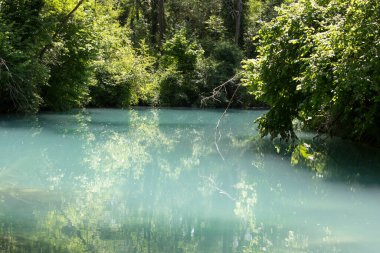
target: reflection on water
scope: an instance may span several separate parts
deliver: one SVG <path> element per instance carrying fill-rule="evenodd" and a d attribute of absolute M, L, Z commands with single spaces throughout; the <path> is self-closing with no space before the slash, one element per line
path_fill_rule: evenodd
<path fill-rule="evenodd" d="M 214 128 L 221 111 L 195 110 L 136 109 L 132 110 L 90 110 L 61 114 L 41 114 L 35 117 L 0 117 L 0 252 L 203 252 L 207 253 L 270 252 L 378 252 L 379 243 L 380 209 L 380 150 L 355 145 L 339 140 L 313 140 L 309 134 L 301 134 L 301 140 L 290 148 L 285 145 L 255 138 L 256 132 L 252 122 L 263 112 L 251 111 L 231 111 L 221 123 L 221 139 L 217 144 L 226 160 L 222 160 L 214 145 Z"/>

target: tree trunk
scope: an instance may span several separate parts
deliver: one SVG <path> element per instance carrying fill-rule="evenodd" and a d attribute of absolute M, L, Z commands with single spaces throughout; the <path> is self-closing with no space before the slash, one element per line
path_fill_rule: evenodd
<path fill-rule="evenodd" d="M 158 0 L 158 17 L 159 35 L 159 45 L 162 42 L 165 30 L 165 21 L 164 4 L 164 0 Z"/>
<path fill-rule="evenodd" d="M 161 41 L 162 41 L 165 30 L 165 21 L 164 4 L 164 0 L 152 0 L 151 3 L 151 42 L 154 44 L 158 43 L 160 45 Z"/>
<path fill-rule="evenodd" d="M 139 21 L 140 17 L 139 16 L 140 2 L 140 0 L 135 0 L 135 16 L 137 21 Z"/>
<path fill-rule="evenodd" d="M 158 0 L 151 0 L 151 40 L 152 44 L 156 44 L 157 40 L 157 35 L 158 17 L 158 4 Z"/>
<path fill-rule="evenodd" d="M 241 23 L 242 18 L 243 6 L 242 0 L 237 0 L 236 3 L 236 7 L 235 14 L 236 12 L 235 19 L 235 42 L 238 46 L 240 40 L 241 30 L 242 21 Z"/>

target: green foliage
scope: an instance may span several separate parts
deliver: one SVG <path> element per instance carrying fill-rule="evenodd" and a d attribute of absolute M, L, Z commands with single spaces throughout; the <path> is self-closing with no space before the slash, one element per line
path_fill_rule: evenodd
<path fill-rule="evenodd" d="M 211 33 L 217 32 L 218 33 L 222 31 L 218 28 L 225 30 L 223 22 L 220 14 L 222 6 L 221 1 L 217 0 L 187 0 L 183 1 L 171 0 L 167 0 L 165 4 L 166 4 L 166 21 L 168 28 L 169 32 L 176 32 L 179 28 L 183 28 L 191 31 L 200 38 L 209 35 L 211 31 Z"/>
<path fill-rule="evenodd" d="M 185 30 L 181 30 L 175 34 L 170 40 L 168 40 L 163 44 L 162 51 L 163 56 L 160 61 L 163 68 L 173 68 L 181 72 L 192 71 L 196 68 L 196 64 L 199 57 L 203 52 L 196 43 L 192 42 L 186 37 Z"/>
<path fill-rule="evenodd" d="M 0 3 L 0 95 L 1 99 L 0 104 L 0 111 L 34 112 L 38 110 L 39 106 L 42 101 L 39 95 L 39 89 L 47 83 L 48 73 L 48 69 L 43 65 L 38 62 L 34 55 L 39 47 L 37 46 L 44 42 L 41 36 L 42 24 L 39 19 L 39 14 L 43 5 L 43 1 L 34 1 L 28 0 L 18 1 L 2 0 Z"/>
<path fill-rule="evenodd" d="M 229 42 L 224 41 L 216 42 L 209 53 L 209 57 L 206 59 L 203 67 L 201 67 L 204 80 L 204 84 L 202 88 L 202 93 L 204 96 L 208 96 L 211 90 L 225 82 L 235 75 L 235 74 L 240 68 L 240 63 L 242 59 L 242 52 L 237 45 Z M 206 104 L 214 106 L 225 106 L 229 101 L 229 99 L 232 95 L 236 87 L 233 85 L 229 85 L 225 87 L 225 91 L 216 101 L 210 101 Z M 237 98 L 234 105 L 238 105 L 237 101 L 240 101 L 243 95 L 243 90 L 242 89 L 237 93 Z"/>
<path fill-rule="evenodd" d="M 376 10 L 380 7 L 378 2 L 373 0 L 365 1 L 322 1 L 302 0 L 289 5 L 284 5 L 278 9 L 278 16 L 270 22 L 266 23 L 259 32 L 258 55 L 256 59 L 245 61 L 244 65 L 245 73 L 245 84 L 250 87 L 255 97 L 271 106 L 270 110 L 266 115 L 259 119 L 259 128 L 263 136 L 270 134 L 273 138 L 279 135 L 285 139 L 295 137 L 292 123 L 296 118 L 308 127 L 357 140 L 370 140 L 379 143 L 380 138 L 375 129 L 379 124 L 379 86 L 380 76 L 379 67 L 380 31 L 379 27 L 380 13 Z"/>
<path fill-rule="evenodd" d="M 203 56 L 203 50 L 196 43 L 191 41 L 187 38 L 184 30 L 182 30 L 177 33 L 171 39 L 166 41 L 163 46 L 163 55 L 160 60 L 160 67 L 163 73 L 159 81 L 160 91 L 160 99 L 162 103 L 167 105 L 182 106 L 188 105 L 195 102 L 197 99 L 199 91 L 199 87 L 197 78 L 197 67 Z"/>
<path fill-rule="evenodd" d="M 151 84 L 152 81 L 146 66 L 149 62 L 146 58 L 137 55 L 130 46 L 124 47 L 115 48 L 113 52 L 107 55 L 95 62 L 95 83 L 91 88 L 92 105 L 96 106 L 117 107 L 127 107 L 131 105 L 135 105 L 139 103 L 144 104 L 148 104 L 153 103 L 154 97 L 154 88 Z"/>
<path fill-rule="evenodd" d="M 49 52 L 45 61 L 51 72 L 51 76 L 49 80 L 49 85 L 44 87 L 43 91 L 43 95 L 45 102 L 45 107 L 54 110 L 67 110 L 73 108 L 81 107 L 87 104 L 89 100 L 89 81 L 92 73 L 91 66 L 91 62 L 94 58 L 96 54 L 94 47 L 94 43 L 89 25 L 81 22 L 75 22 L 67 25 L 61 35 L 59 41 L 54 42 L 53 47 Z"/>
<path fill-rule="evenodd" d="M 246 23 L 247 23 L 245 32 L 244 41 L 244 47 L 245 53 L 248 58 L 252 58 L 256 56 L 257 52 L 256 51 L 256 44 L 254 43 L 257 35 L 263 24 L 270 21 L 276 17 L 277 15 L 276 7 L 280 6 L 283 3 L 290 3 L 294 0 L 268 0 L 262 1 L 252 0 L 248 0 L 246 6 Z"/>
<path fill-rule="evenodd" d="M 42 105 L 50 109 L 61 110 L 84 105 L 87 98 L 88 63 L 94 53 L 90 44 L 91 38 L 89 24 L 84 19 L 72 18 L 70 22 L 63 23 L 64 17 L 76 5 L 76 1 L 21 0 L 12 1 L 4 0 L 0 4 L 1 26 L 1 41 L 3 45 L 1 55 L 2 59 L 2 87 L 1 92 L 5 98 L 2 102 L 2 110 L 28 112 L 37 112 Z M 44 54 L 45 48 L 49 50 Z"/>
<path fill-rule="evenodd" d="M 294 149 L 292 153 L 291 154 L 291 163 L 293 166 L 298 165 L 303 165 L 311 169 L 317 173 L 318 175 L 322 175 L 325 173 L 326 169 L 326 163 L 327 157 L 325 153 L 318 150 L 318 145 L 315 149 L 312 145 L 305 142 L 304 143 L 300 143 L 294 147 Z"/>
<path fill-rule="evenodd" d="M 160 100 L 163 105 L 183 106 L 189 104 L 190 100 L 189 95 L 192 95 L 192 90 L 189 86 L 184 79 L 185 77 L 181 72 L 171 69 L 169 69 L 163 73 L 161 77 L 159 82 L 160 86 Z"/>
<path fill-rule="evenodd" d="M 211 15 L 207 21 L 205 21 L 206 28 L 210 37 L 214 38 L 212 39 L 217 39 L 224 38 L 225 34 L 226 34 L 227 30 L 221 17 L 220 17 L 216 15 Z"/>
<path fill-rule="evenodd" d="M 131 105 L 154 105 L 158 103 L 183 106 L 198 105 L 202 97 L 209 95 L 213 88 L 232 77 L 238 68 L 242 54 L 227 35 L 227 28 L 222 16 L 222 5 L 220 1 L 211 0 L 166 1 L 163 10 L 147 1 L 117 0 L 108 1 L 46 0 L 0 0 L 0 45 L 1 111 L 36 112 L 41 109 L 48 110 L 67 110 L 72 108 L 88 106 L 125 107 Z M 156 44 L 147 45 L 146 41 L 152 43 L 152 33 L 155 26 L 156 32 L 154 37 L 159 39 Z M 223 101 L 230 96 L 226 95 Z"/>
<path fill-rule="evenodd" d="M 152 68 L 155 59 L 151 57 L 143 41 L 139 45 L 139 50 L 134 49 L 130 42 L 129 28 L 120 26 L 118 19 L 120 15 L 119 1 L 109 1 L 96 3 L 89 1 L 79 2 L 75 0 L 56 1 L 52 0 L 18 0 L 14 1 L 2 0 L 0 4 L 0 75 L 1 81 L 0 94 L 3 98 L 0 103 L 1 111 L 37 112 L 41 107 L 51 110 L 67 110 L 71 108 L 86 106 L 92 100 L 92 105 L 99 106 L 126 106 L 139 103 L 144 104 L 153 103 L 158 89 L 153 85 Z"/>
<path fill-rule="evenodd" d="M 109 14 L 115 11 L 111 9 L 104 9 L 102 15 L 98 17 L 94 25 L 94 29 L 99 50 L 96 60 L 93 65 L 94 69 L 94 83 L 91 89 L 91 94 L 92 100 L 91 105 L 95 106 L 118 107 L 125 107 L 141 103 L 146 104 L 153 100 L 150 89 L 148 87 L 152 81 L 150 76 L 149 69 L 153 63 L 154 59 L 150 57 L 145 47 L 144 42 L 141 42 L 141 48 L 140 53 L 134 50 L 129 39 L 129 30 L 125 27 L 120 26 L 116 19 L 110 19 Z"/>
<path fill-rule="evenodd" d="M 225 80 L 227 80 L 233 76 L 238 68 L 240 67 L 240 63 L 242 59 L 242 53 L 240 49 L 234 44 L 227 42 L 224 41 L 217 43 L 214 47 L 211 52 L 211 59 L 217 63 L 216 72 L 217 70 L 217 76 L 220 80 L 218 82 Z"/>
<path fill-rule="evenodd" d="M 242 56 L 241 50 L 234 44 L 223 41 L 218 41 L 209 50 L 207 57 L 201 46 L 187 38 L 184 29 L 175 34 L 173 38 L 165 42 L 163 46 L 163 56 L 160 61 L 160 67 L 163 73 L 159 81 L 160 87 L 160 99 L 162 104 L 180 106 L 193 105 L 200 104 L 202 97 L 208 96 L 214 88 L 234 76 L 239 67 Z M 226 91 L 218 100 L 207 104 L 215 106 L 222 105 L 227 103 L 235 88 L 227 86 Z"/>

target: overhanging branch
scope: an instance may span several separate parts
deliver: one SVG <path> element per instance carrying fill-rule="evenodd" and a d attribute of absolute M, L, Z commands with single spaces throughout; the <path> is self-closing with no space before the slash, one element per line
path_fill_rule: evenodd
<path fill-rule="evenodd" d="M 238 83 L 231 97 L 227 106 L 219 119 L 218 119 L 214 134 L 214 143 L 217 151 L 222 159 L 222 160 L 226 160 L 225 159 L 220 150 L 218 144 L 221 138 L 220 125 L 221 121 L 225 116 L 231 105 L 236 95 L 238 90 L 242 83 Z M 212 95 L 208 96 L 209 97 L 202 98 L 201 103 L 202 105 L 206 105 L 206 101 L 211 100 L 219 101 L 217 97 L 221 95 L 222 90 L 226 90 L 226 86 L 231 83 L 233 83 L 240 78 L 240 74 L 237 74 L 222 84 L 214 88 L 212 92 Z"/>
<path fill-rule="evenodd" d="M 65 26 L 68 22 L 71 17 L 84 2 L 86 0 L 80 0 L 74 8 L 63 18 L 58 27 L 58 28 L 53 35 L 49 43 L 44 46 L 41 50 L 39 54 L 39 58 L 41 61 L 43 57 L 47 50 L 51 48 L 58 35 L 60 34 Z"/>

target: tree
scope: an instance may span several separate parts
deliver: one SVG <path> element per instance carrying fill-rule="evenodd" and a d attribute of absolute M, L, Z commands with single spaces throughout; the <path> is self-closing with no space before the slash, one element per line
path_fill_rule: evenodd
<path fill-rule="evenodd" d="M 222 0 L 222 10 L 221 15 L 224 21 L 224 23 L 227 28 L 229 35 L 234 40 L 235 44 L 242 46 L 243 40 L 243 35 L 245 28 L 244 26 L 246 22 L 245 20 L 246 18 L 245 16 L 246 14 L 244 10 L 247 8 L 245 1 L 241 0 Z"/>
<path fill-rule="evenodd" d="M 41 49 L 39 57 L 42 59 L 47 50 L 52 46 L 52 44 L 57 37 L 62 31 L 67 24 L 69 20 L 83 3 L 84 3 L 85 0 L 80 0 L 75 6 L 62 20 L 57 27 L 56 30 L 53 35 L 50 42 Z"/>
<path fill-rule="evenodd" d="M 124 107 L 133 104 L 156 104 L 159 94 L 173 93 L 170 84 L 167 92 L 158 84 L 167 77 L 175 88 L 179 84 L 186 91 L 180 102 L 174 104 L 186 106 L 199 104 L 201 98 L 211 92 L 213 88 L 235 75 L 236 70 L 240 67 L 241 51 L 233 43 L 242 45 L 246 15 L 245 6 L 248 2 L 241 0 L 228 1 L 210 0 L 189 0 L 183 1 L 165 0 L 122 0 L 100 1 L 72 0 L 0 0 L 0 76 L 2 83 L 0 94 L 5 98 L 0 101 L 1 111 L 36 112 L 41 109 L 55 111 L 88 106 L 109 106 Z M 223 3 L 231 3 L 232 12 L 227 14 L 233 23 L 228 23 L 223 8 Z M 178 40 L 177 47 L 169 49 L 168 45 L 178 38 L 181 32 L 185 41 Z M 164 67 L 167 61 L 172 61 L 165 71 Z"/>
<path fill-rule="evenodd" d="M 298 120 L 308 127 L 322 132 L 345 137 L 359 141 L 368 141 L 374 143 L 379 143 L 380 139 L 379 133 L 375 130 L 380 123 L 379 90 L 380 74 L 379 69 L 380 61 L 377 56 L 380 49 L 380 33 L 379 26 L 380 14 L 377 10 L 379 3 L 373 0 L 365 1 L 324 1 L 303 0 L 278 8 L 278 17 L 263 25 L 258 35 L 258 55 L 256 59 L 249 60 L 244 62 L 245 84 L 250 87 L 256 98 L 266 103 L 271 107 L 268 113 L 258 120 L 260 131 L 263 136 L 270 134 L 273 138 L 279 135 L 284 139 L 295 138 L 293 121 Z"/>
<path fill-rule="evenodd" d="M 243 1 L 241 0 L 237 0 L 236 2 L 235 19 L 235 43 L 238 44 L 239 44 L 240 39 L 241 35 L 241 31 L 243 10 Z"/>
<path fill-rule="evenodd" d="M 164 4 L 164 0 L 152 0 L 151 3 L 151 40 L 152 44 L 156 44 L 156 43 L 160 44 L 163 39 L 165 30 L 165 21 Z"/>
<path fill-rule="evenodd" d="M 160 84 L 160 99 L 162 103 L 167 105 L 182 106 L 193 103 L 196 101 L 199 91 L 199 87 L 196 83 L 197 64 L 200 62 L 203 55 L 203 50 L 195 42 L 188 39 L 185 30 L 181 30 L 163 44 L 162 48 L 163 56 L 160 60 L 160 67 L 163 72 L 159 82 Z"/>
<path fill-rule="evenodd" d="M 152 102 L 154 95 L 151 94 L 154 87 L 148 87 L 152 80 L 152 75 L 149 69 L 155 60 L 154 58 L 149 56 L 144 48 L 142 44 L 139 52 L 133 48 L 131 40 L 129 38 L 130 31 L 128 27 L 121 26 L 117 20 L 112 18 L 112 16 L 116 17 L 120 14 L 113 9 L 113 5 L 108 6 L 98 7 L 98 17 L 93 24 L 93 32 L 99 48 L 96 58 L 92 63 L 93 73 L 93 83 L 90 88 L 91 105 L 101 107 L 126 107 L 140 103 L 144 104 Z"/>
<path fill-rule="evenodd" d="M 0 104 L 0 111 L 36 112 L 42 102 L 39 91 L 43 86 L 47 84 L 48 74 L 48 68 L 39 62 L 36 56 L 40 46 L 45 42 L 44 24 L 40 18 L 40 15 L 44 6 L 44 1 L 40 0 L 20 0 L 16 1 L 6 0 L 1 0 L 0 3 L 0 92 L 1 99 Z"/>
<path fill-rule="evenodd" d="M 95 18 L 95 14 L 92 3 L 84 1 L 69 0 L 65 2 L 46 1 L 43 19 L 49 31 L 49 38 L 48 42 L 41 50 L 39 55 L 41 60 L 50 70 L 50 76 L 48 85 L 43 87 L 41 91 L 41 95 L 44 100 L 43 106 L 45 109 L 60 110 L 65 110 L 86 105 L 89 101 L 89 87 L 92 74 L 91 63 L 95 58 L 97 53 L 96 43 L 92 23 Z"/>

